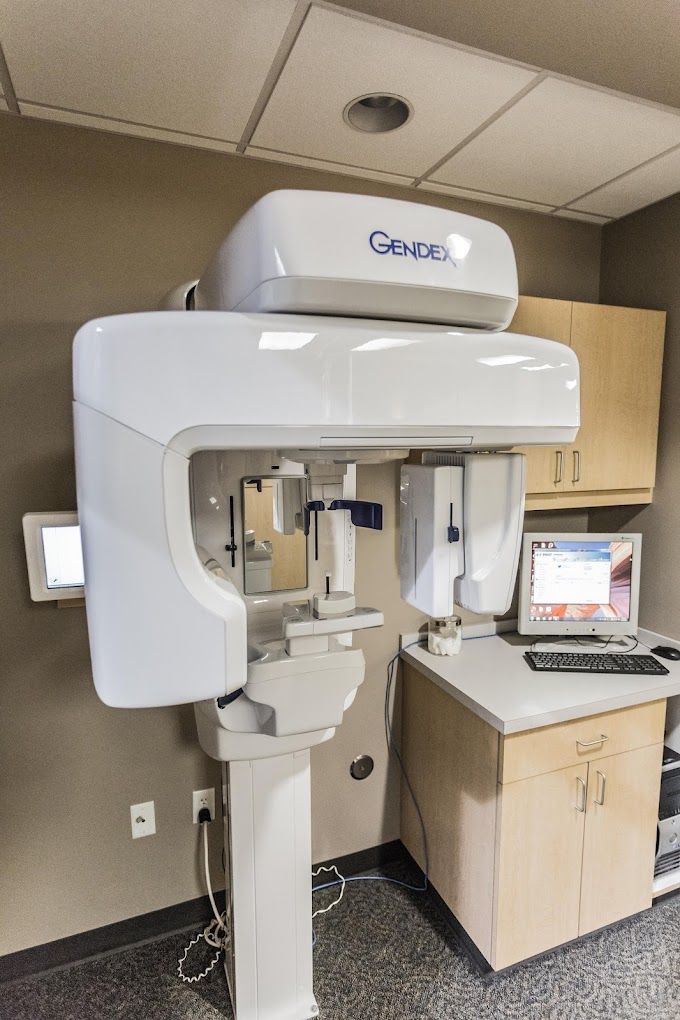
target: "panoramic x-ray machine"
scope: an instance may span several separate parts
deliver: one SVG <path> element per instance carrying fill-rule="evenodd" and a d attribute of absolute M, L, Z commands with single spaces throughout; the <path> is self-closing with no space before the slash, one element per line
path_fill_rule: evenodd
<path fill-rule="evenodd" d="M 508 236 L 494 224 L 427 205 L 345 194 L 281 191 L 264 196 L 237 224 L 196 286 L 179 287 L 170 311 L 115 316 L 89 322 L 76 336 L 74 362 L 78 504 L 84 551 L 87 615 L 96 690 L 105 704 L 129 708 L 194 703 L 199 739 L 206 753 L 225 764 L 228 923 L 231 936 L 225 963 L 236 1020 L 303 1020 L 319 1013 L 312 989 L 312 943 L 309 748 L 332 737 L 364 678 L 364 654 L 351 646 L 353 631 L 383 624 L 380 610 L 354 605 L 354 528 L 381 529 L 383 508 L 364 493 L 357 499 L 355 465 L 408 459 L 410 451 L 426 451 L 401 468 L 401 596 L 430 616 L 451 616 L 456 603 L 481 614 L 506 611 L 517 567 L 523 512 L 523 456 L 505 451 L 517 444 L 561 444 L 573 441 L 579 424 L 578 362 L 572 350 L 552 341 L 504 333 L 517 305 L 517 276 Z"/>

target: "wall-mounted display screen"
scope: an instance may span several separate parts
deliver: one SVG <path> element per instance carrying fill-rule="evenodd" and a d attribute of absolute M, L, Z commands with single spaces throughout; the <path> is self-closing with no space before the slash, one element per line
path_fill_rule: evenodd
<path fill-rule="evenodd" d="M 30 592 L 33 601 L 57 601 L 62 604 L 67 600 L 82 600 L 84 596 L 84 565 L 78 516 L 76 512 L 55 511 L 42 513 L 27 513 L 22 517 Z"/>
<path fill-rule="evenodd" d="M 68 525 L 66 526 L 45 526 L 41 528 L 41 533 L 45 564 L 46 585 L 49 589 L 74 587 L 84 585 L 84 569 L 79 525 Z"/>

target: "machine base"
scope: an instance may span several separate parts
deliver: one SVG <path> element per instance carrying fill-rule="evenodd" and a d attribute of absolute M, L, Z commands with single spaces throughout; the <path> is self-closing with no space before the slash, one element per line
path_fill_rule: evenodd
<path fill-rule="evenodd" d="M 312 985 L 312 938 L 310 757 L 308 749 L 261 760 L 230 762 L 223 766 L 225 801 L 225 829 L 227 905 L 231 942 L 225 956 L 225 970 L 236 1020 L 308 1020 L 319 1015 Z"/>

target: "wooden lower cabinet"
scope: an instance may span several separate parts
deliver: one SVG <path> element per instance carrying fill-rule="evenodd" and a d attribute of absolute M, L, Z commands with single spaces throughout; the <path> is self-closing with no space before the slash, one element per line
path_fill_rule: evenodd
<path fill-rule="evenodd" d="M 431 883 L 491 966 L 498 970 L 569 941 L 651 906 L 657 817 L 666 702 L 661 700 L 505 738 L 409 665 L 404 667 L 402 748 L 405 766 L 421 807 L 427 833 Z M 424 861 L 421 832 L 406 784 L 402 788 L 402 841 L 422 868 Z M 554 730 L 555 756 L 547 753 Z M 587 748 L 593 734 L 605 739 Z M 604 747 L 617 751 L 607 757 Z"/>
<path fill-rule="evenodd" d="M 575 938 L 579 935 L 579 913 L 581 878 L 581 855 L 586 815 L 577 808 L 586 791 L 588 767 L 580 765 L 513 783 L 504 787 L 499 805 L 498 848 L 498 880 L 495 916 L 496 939 L 492 965 L 498 969 Z"/>
<path fill-rule="evenodd" d="M 581 889 L 579 934 L 585 934 L 649 907 L 651 903 L 650 877 L 654 869 L 655 839 L 649 835 L 656 832 L 658 817 L 659 793 L 662 745 L 656 744 L 598 760 L 589 765 L 588 794 Z"/>

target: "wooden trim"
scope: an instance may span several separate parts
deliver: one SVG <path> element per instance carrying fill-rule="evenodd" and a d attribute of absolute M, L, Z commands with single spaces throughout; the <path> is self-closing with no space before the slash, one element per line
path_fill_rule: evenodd
<path fill-rule="evenodd" d="M 580 509 L 600 507 L 648 504 L 653 501 L 653 488 L 643 488 L 639 489 L 577 492 L 535 493 L 527 493 L 525 507 L 526 512 L 541 510 L 560 509 Z"/>

